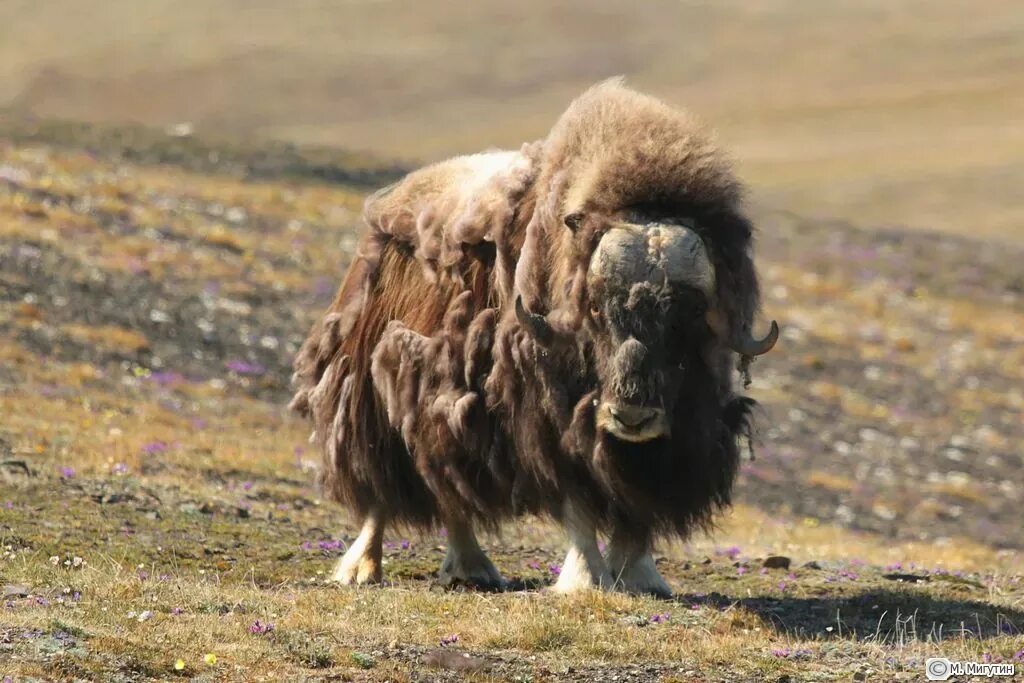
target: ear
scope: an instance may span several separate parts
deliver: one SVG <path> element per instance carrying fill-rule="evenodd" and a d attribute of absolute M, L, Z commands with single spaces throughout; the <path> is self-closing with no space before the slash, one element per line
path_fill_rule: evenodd
<path fill-rule="evenodd" d="M 563 219 L 564 224 L 572 231 L 575 233 L 582 224 L 586 216 L 583 212 L 577 211 L 566 215 Z"/>

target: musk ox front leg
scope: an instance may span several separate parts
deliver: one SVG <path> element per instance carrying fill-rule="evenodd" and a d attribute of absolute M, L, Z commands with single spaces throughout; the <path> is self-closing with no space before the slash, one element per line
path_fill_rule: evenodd
<path fill-rule="evenodd" d="M 671 589 L 657 570 L 651 551 L 651 543 L 649 534 L 624 527 L 617 527 L 613 531 L 606 558 L 615 582 L 615 588 L 631 594 L 647 594 L 662 598 L 670 598 L 673 594 Z"/>
<path fill-rule="evenodd" d="M 330 579 L 345 585 L 360 585 L 372 583 L 380 583 L 382 579 L 382 551 L 383 535 L 386 519 L 382 510 L 374 509 L 367 515 L 357 539 L 351 544 L 336 566 Z"/>
<path fill-rule="evenodd" d="M 439 573 L 439 579 L 445 585 L 450 586 L 465 585 L 485 590 L 502 590 L 506 582 L 480 546 L 470 523 L 463 520 L 449 520 L 446 526 L 448 534 L 448 548 Z"/>
<path fill-rule="evenodd" d="M 613 578 L 601 553 L 597 541 L 596 528 L 593 518 L 568 499 L 564 504 L 562 522 L 571 544 L 558 579 L 552 590 L 563 593 L 569 593 L 594 588 L 607 590 L 613 587 Z"/>

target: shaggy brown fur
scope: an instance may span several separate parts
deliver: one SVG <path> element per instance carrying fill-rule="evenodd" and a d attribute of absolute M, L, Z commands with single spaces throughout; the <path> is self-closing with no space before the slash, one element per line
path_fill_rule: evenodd
<path fill-rule="evenodd" d="M 296 359 L 292 408 L 313 419 L 313 438 L 325 456 L 321 478 L 328 495 L 363 515 L 374 505 L 383 505 L 391 521 L 424 525 L 462 516 L 490 526 L 521 511 L 561 514 L 561 501 L 570 496 L 604 526 L 612 523 L 686 535 L 693 527 L 707 524 L 713 511 L 728 502 L 738 463 L 737 436 L 744 431 L 752 401 L 732 393 L 734 355 L 699 319 L 691 328 L 672 331 L 681 338 L 678 360 L 684 389 L 672 398 L 671 437 L 642 445 L 615 441 L 595 428 L 594 406 L 607 370 L 596 351 L 603 339 L 589 311 L 587 272 L 591 255 L 604 232 L 617 221 L 646 222 L 690 217 L 707 246 L 717 275 L 714 308 L 732 330 L 749 330 L 758 306 L 758 284 L 751 256 L 751 226 L 740 210 L 740 186 L 707 134 L 689 117 L 614 80 L 594 86 L 571 105 L 545 139 L 518 150 L 456 158 L 420 170 L 367 199 L 364 216 L 370 228 L 329 312 L 312 330 Z M 554 332 L 550 338 L 539 338 L 517 320 L 514 303 L 517 297 Z"/>

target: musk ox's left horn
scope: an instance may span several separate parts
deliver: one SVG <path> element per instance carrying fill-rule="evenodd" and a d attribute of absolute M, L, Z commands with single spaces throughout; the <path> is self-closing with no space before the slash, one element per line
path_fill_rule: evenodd
<path fill-rule="evenodd" d="M 742 337 L 738 336 L 729 344 L 732 349 L 741 355 L 753 357 L 767 353 L 774 347 L 778 339 L 779 333 L 779 327 L 775 320 L 771 320 L 770 329 L 767 335 L 759 340 L 752 336 L 749 332 Z"/>
<path fill-rule="evenodd" d="M 515 312 L 517 320 L 524 328 L 528 330 L 533 337 L 543 344 L 549 344 L 552 340 L 554 336 L 554 330 L 544 316 L 532 313 L 527 311 L 522 301 L 522 295 L 517 295 L 515 303 Z"/>
<path fill-rule="evenodd" d="M 748 332 L 735 334 L 730 331 L 724 317 L 720 311 L 712 309 L 707 315 L 707 321 L 713 332 L 732 350 L 744 356 L 754 357 L 769 352 L 776 344 L 779 334 L 779 328 L 777 322 L 772 320 L 768 334 L 761 339 L 757 339 Z"/>

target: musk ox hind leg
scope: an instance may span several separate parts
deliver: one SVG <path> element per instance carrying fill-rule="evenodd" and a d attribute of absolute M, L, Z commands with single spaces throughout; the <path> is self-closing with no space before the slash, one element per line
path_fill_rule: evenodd
<path fill-rule="evenodd" d="M 442 584 L 451 587 L 462 585 L 485 590 L 502 590 L 505 586 L 505 582 L 501 575 L 480 546 L 471 524 L 467 521 L 461 519 L 449 520 L 445 523 L 448 535 L 448 548 L 439 573 L 439 579 Z"/>
<path fill-rule="evenodd" d="M 562 523 L 569 539 L 570 547 L 558 578 L 552 590 L 562 593 L 570 593 L 595 588 L 605 590 L 611 589 L 614 581 L 598 546 L 595 521 L 571 501 L 564 502 Z"/>
<path fill-rule="evenodd" d="M 657 570 L 651 551 L 651 542 L 648 534 L 625 527 L 618 527 L 613 530 L 606 557 L 617 590 L 633 594 L 647 594 L 662 598 L 671 598 L 673 593 L 671 589 Z"/>
<path fill-rule="evenodd" d="M 382 582 L 382 568 L 383 536 L 386 519 L 382 510 L 375 508 L 368 513 L 358 536 L 338 562 L 331 577 L 332 580 L 344 585 L 359 585 Z"/>

